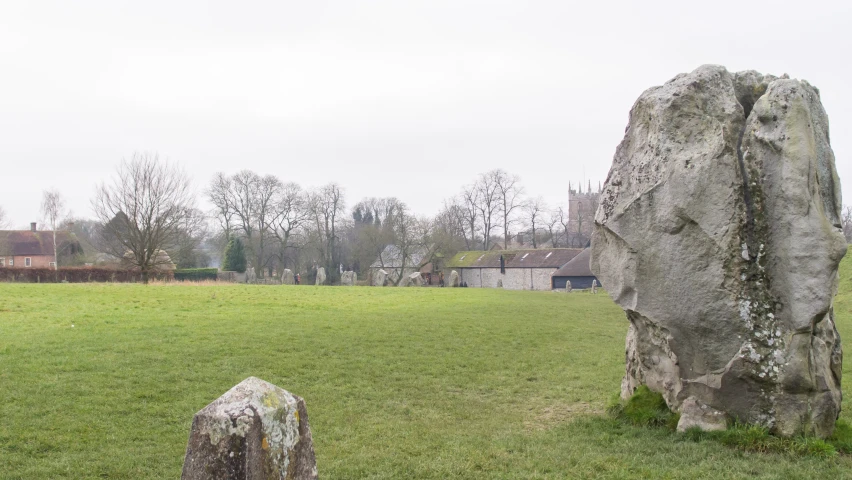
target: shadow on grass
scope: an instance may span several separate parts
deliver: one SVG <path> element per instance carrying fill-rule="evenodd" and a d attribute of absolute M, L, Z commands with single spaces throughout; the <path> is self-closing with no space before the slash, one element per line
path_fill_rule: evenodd
<path fill-rule="evenodd" d="M 787 438 L 772 435 L 766 427 L 735 422 L 730 423 L 727 430 L 708 432 L 696 427 L 691 428 L 682 433 L 675 432 L 680 416 L 668 408 L 661 394 L 652 391 L 645 386 L 640 386 L 631 398 L 624 402 L 616 396 L 606 412 L 614 419 L 625 424 L 642 427 L 665 429 L 678 440 L 697 442 L 711 441 L 744 451 L 766 453 L 780 453 L 798 456 L 810 456 L 826 458 L 834 457 L 840 454 L 852 454 L 852 426 L 842 420 L 837 421 L 833 435 L 825 440 L 808 436 L 798 436 Z"/>

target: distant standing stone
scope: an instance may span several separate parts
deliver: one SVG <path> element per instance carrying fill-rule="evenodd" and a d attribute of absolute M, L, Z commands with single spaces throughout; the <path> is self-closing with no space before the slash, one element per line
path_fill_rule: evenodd
<path fill-rule="evenodd" d="M 316 280 L 315 285 L 324 285 L 326 281 L 326 275 L 324 267 L 320 267 L 317 269 Z"/>
<path fill-rule="evenodd" d="M 592 288 L 592 293 L 595 294 L 596 294 L 597 288 L 597 283 L 596 279 L 593 279 Z"/>
<path fill-rule="evenodd" d="M 416 287 L 423 286 L 423 282 L 421 274 L 419 272 L 415 272 L 408 275 L 403 281 L 405 282 L 400 286 L 405 286 Z"/>
<path fill-rule="evenodd" d="M 246 271 L 246 280 L 245 278 L 246 283 L 255 283 L 257 279 L 257 276 L 254 267 L 249 267 Z"/>
<path fill-rule="evenodd" d="M 383 287 L 386 285 L 388 273 L 385 270 L 381 269 L 376 273 L 375 277 L 375 281 L 374 285 L 376 286 Z"/>
<path fill-rule="evenodd" d="M 295 284 L 294 283 L 294 276 L 293 272 L 289 269 L 285 269 L 282 274 L 282 284 L 289 285 Z"/>
<path fill-rule="evenodd" d="M 356 285 L 357 281 L 357 274 L 353 271 L 344 271 L 341 275 L 341 285 L 346 286 L 352 286 Z"/>
<path fill-rule="evenodd" d="M 201 410 L 193 418 L 181 479 L 186 480 L 231 479 L 235 480 L 272 479 L 313 480 L 318 478 L 316 462 L 306 407 L 304 400 L 274 385 L 254 377 L 249 377 Z"/>
<path fill-rule="evenodd" d="M 571 282 L 566 280 L 565 292 L 569 294 L 572 290 L 572 286 Z"/>
<path fill-rule="evenodd" d="M 457 271 L 453 270 L 452 270 L 450 274 L 449 281 L 449 286 L 452 287 L 459 287 L 460 285 L 460 277 Z"/>

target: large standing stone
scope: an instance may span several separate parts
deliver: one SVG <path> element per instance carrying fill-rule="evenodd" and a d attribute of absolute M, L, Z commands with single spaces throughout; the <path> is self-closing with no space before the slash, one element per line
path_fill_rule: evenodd
<path fill-rule="evenodd" d="M 295 283 L 295 278 L 293 273 L 292 270 L 288 269 L 284 269 L 282 275 L 281 280 L 282 284 L 289 285 L 291 285 Z"/>
<path fill-rule="evenodd" d="M 388 274 L 385 270 L 381 269 L 376 272 L 374 276 L 374 285 L 377 286 L 382 287 L 386 286 Z"/>
<path fill-rule="evenodd" d="M 450 272 L 449 285 L 451 287 L 459 287 L 460 285 L 460 277 L 457 271 L 453 270 Z"/>
<path fill-rule="evenodd" d="M 305 480 L 318 478 L 317 468 L 306 407 L 304 400 L 274 385 L 254 377 L 249 377 L 200 411 L 193 418 L 181 480 L 236 479 L 284 479 Z"/>
<path fill-rule="evenodd" d="M 357 274 L 353 271 L 344 271 L 341 275 L 341 286 L 355 286 L 357 282 Z"/>
<path fill-rule="evenodd" d="M 704 66 L 644 92 L 633 106 L 623 142 L 618 146 L 595 219 L 591 267 L 630 320 L 626 346 L 627 365 L 621 396 L 628 397 L 640 383 L 663 394 L 668 404 L 691 423 L 700 423 L 709 411 L 716 425 L 720 415 L 762 425 L 783 436 L 803 433 L 830 436 L 840 409 L 841 348 L 833 317 L 832 302 L 837 289 L 837 267 L 847 248 L 840 230 L 840 187 L 829 142 L 827 119 L 817 89 L 803 81 L 765 76 L 752 71 L 733 74 L 718 66 Z"/>
<path fill-rule="evenodd" d="M 326 281 L 326 275 L 324 267 L 318 267 L 316 273 L 316 278 L 315 285 L 324 285 Z"/>

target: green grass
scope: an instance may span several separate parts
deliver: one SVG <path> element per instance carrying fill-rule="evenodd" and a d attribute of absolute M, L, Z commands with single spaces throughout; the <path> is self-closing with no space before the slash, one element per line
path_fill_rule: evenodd
<path fill-rule="evenodd" d="M 814 452 L 748 451 L 714 439 L 672 434 L 668 429 L 636 426 L 605 414 L 609 398 L 618 391 L 623 370 L 625 318 L 606 295 L 467 289 L 419 289 L 264 286 L 0 284 L 0 479 L 85 478 L 179 478 L 192 414 L 251 374 L 269 381 L 306 398 L 322 478 L 480 478 L 484 479 L 547 478 L 852 478 L 852 455 L 818 456 L 819 442 L 809 446 Z M 841 336 L 852 339 L 852 262 L 846 258 L 842 270 L 842 292 L 835 309 Z M 846 382 L 840 436 L 850 443 L 850 390 Z"/>
<path fill-rule="evenodd" d="M 843 420 L 838 420 L 834 434 L 830 438 L 823 440 L 818 438 L 802 436 L 783 438 L 771 435 L 768 429 L 764 427 L 733 422 L 725 431 L 704 431 L 698 427 L 691 428 L 682 434 L 675 434 L 680 439 L 690 440 L 695 442 L 714 441 L 724 445 L 745 451 L 768 453 L 782 453 L 801 456 L 834 457 L 841 453 L 849 454 L 852 438 L 852 427 Z M 614 399 L 613 403 L 607 410 L 612 417 L 630 425 L 646 427 L 662 427 L 671 432 L 675 432 L 680 416 L 669 409 L 661 394 L 650 390 L 647 386 L 641 385 L 626 402 L 621 400 L 618 395 Z"/>

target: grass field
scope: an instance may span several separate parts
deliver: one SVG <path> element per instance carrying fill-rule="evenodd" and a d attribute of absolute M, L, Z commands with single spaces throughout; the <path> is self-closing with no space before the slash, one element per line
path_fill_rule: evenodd
<path fill-rule="evenodd" d="M 192 414 L 248 376 L 260 377 L 306 398 L 321 478 L 498 478 L 852 478 L 852 458 L 845 455 L 829 458 L 741 452 L 712 441 L 695 442 L 661 429 L 631 427 L 606 416 L 604 410 L 621 384 L 626 319 L 606 295 L 523 292 L 482 289 L 419 289 L 261 286 L 55 285 L 0 284 L 0 479 L 85 478 L 179 478 Z M 842 337 L 852 338 L 852 256 L 842 264 L 842 291 L 835 308 Z M 852 422 L 852 392 L 846 382 L 843 418 Z M 850 379 L 848 354 L 843 374 Z"/>

